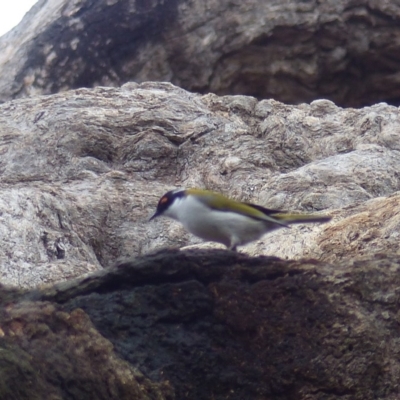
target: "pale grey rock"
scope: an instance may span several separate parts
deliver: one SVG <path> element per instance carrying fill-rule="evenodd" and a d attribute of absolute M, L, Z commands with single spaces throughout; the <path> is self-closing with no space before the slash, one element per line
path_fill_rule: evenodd
<path fill-rule="evenodd" d="M 146 254 L 162 247 L 209 246 L 185 232 L 178 223 L 161 218 L 148 223 L 159 198 L 165 191 L 178 187 L 201 187 L 219 191 L 237 199 L 258 203 L 271 208 L 332 214 L 334 220 L 324 225 L 303 225 L 277 231 L 263 237 L 261 241 L 243 247 L 242 251 L 253 255 L 264 254 L 297 259 L 308 257 L 329 261 L 369 256 L 377 252 L 398 252 L 397 238 L 400 231 L 396 216 L 400 208 L 396 192 L 400 191 L 399 117 L 398 108 L 381 104 L 361 109 L 343 109 L 328 101 L 318 100 L 309 105 L 289 106 L 273 100 L 256 101 L 253 97 L 204 95 L 189 93 L 169 83 L 150 83 L 128 84 L 119 89 L 112 88 L 81 89 L 60 94 L 11 101 L 0 105 L 0 254 L 2 283 L 20 286 L 35 286 L 80 275 L 112 265 L 118 259 Z M 373 246 L 365 238 L 368 232 L 373 232 Z M 374 215 L 378 203 L 383 211 Z"/>

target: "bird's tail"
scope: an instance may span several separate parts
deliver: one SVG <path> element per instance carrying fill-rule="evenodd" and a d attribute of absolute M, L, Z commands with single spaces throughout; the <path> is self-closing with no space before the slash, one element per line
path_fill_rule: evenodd
<path fill-rule="evenodd" d="M 310 214 L 282 213 L 276 213 L 269 215 L 273 218 L 286 224 L 307 223 L 325 223 L 330 221 L 332 217 L 325 215 Z"/>

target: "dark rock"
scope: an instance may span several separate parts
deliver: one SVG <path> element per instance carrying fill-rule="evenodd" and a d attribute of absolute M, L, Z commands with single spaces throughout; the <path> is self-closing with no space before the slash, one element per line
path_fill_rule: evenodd
<path fill-rule="evenodd" d="M 68 312 L 63 311 L 61 307 L 53 303 L 36 301 L 34 302 L 21 300 L 21 293 L 19 299 L 7 304 L 3 301 L 0 316 L 0 396 L 2 400 L 29 400 L 94 399 L 103 400 L 116 399 L 165 400 L 174 398 L 173 392 L 168 383 L 154 384 L 136 369 L 115 355 L 112 344 L 97 332 L 86 313 L 79 309 Z"/>
<path fill-rule="evenodd" d="M 280 1 L 249 0 L 245 1 L 215 0 L 188 2 L 184 0 L 121 1 L 91 0 L 51 2 L 40 0 L 18 26 L 0 39 L 0 100 L 4 101 L 34 94 L 48 94 L 81 87 L 118 86 L 129 81 L 168 81 L 188 90 L 206 93 L 251 95 L 261 99 L 270 98 L 296 104 L 322 98 L 327 98 L 342 106 L 361 106 L 383 101 L 398 105 L 400 96 L 398 81 L 400 31 L 399 27 L 400 9 L 396 0 L 327 0 L 318 2 L 290 0 Z"/>
<path fill-rule="evenodd" d="M 85 312 L 99 332 L 113 344 L 116 354 L 137 368 L 153 381 L 170 381 L 178 399 L 364 399 L 395 399 L 398 393 L 397 376 L 399 345 L 397 341 L 400 274 L 400 259 L 384 257 L 338 265 L 323 264 L 314 260 L 289 262 L 267 257 L 252 258 L 227 251 L 184 251 L 167 251 L 119 264 L 116 268 L 98 273 L 73 284 L 63 284 L 48 290 L 27 294 L 24 298 L 59 302 L 67 315 Z"/>

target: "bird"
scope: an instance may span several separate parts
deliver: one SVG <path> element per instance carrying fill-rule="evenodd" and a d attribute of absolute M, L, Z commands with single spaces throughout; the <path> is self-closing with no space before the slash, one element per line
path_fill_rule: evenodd
<path fill-rule="evenodd" d="M 255 204 L 233 200 L 217 192 L 194 188 L 188 189 L 177 189 L 169 191 L 160 198 L 155 212 L 150 221 L 160 216 L 165 216 L 180 222 L 187 231 L 204 240 L 221 243 L 231 250 L 236 251 L 238 246 L 242 246 L 259 239 L 266 233 L 279 228 L 288 228 L 290 224 L 315 223 L 326 223 L 332 218 L 326 215 L 291 213 L 283 211 L 269 209 Z"/>

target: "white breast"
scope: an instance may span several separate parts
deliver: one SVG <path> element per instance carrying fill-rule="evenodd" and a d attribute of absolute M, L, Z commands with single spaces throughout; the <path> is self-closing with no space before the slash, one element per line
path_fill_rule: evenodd
<path fill-rule="evenodd" d="M 238 245 L 242 245 L 258 239 L 267 231 L 275 227 L 269 227 L 267 223 L 232 212 L 212 210 L 193 196 L 190 195 L 186 197 L 177 199 L 174 203 L 164 214 L 179 221 L 191 233 L 205 240 L 218 242 L 230 247 Z"/>

